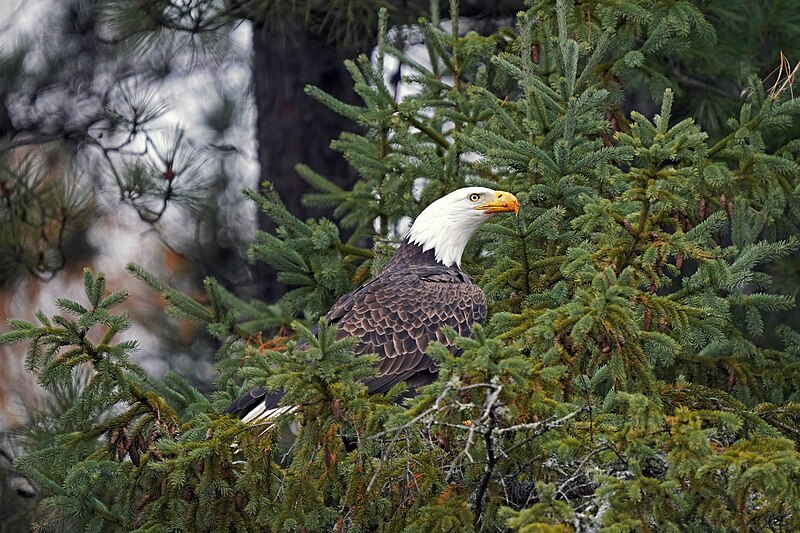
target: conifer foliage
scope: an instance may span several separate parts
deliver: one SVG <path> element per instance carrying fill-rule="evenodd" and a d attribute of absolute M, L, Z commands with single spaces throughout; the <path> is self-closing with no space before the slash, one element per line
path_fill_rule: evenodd
<path fill-rule="evenodd" d="M 785 82 L 767 92 L 754 77 L 723 134 L 712 137 L 692 119 L 673 113 L 673 90 L 659 91 L 660 111 L 652 117 L 622 111 L 623 95 L 643 75 L 655 86 L 670 85 L 649 66 L 685 49 L 686 39 L 714 40 L 715 30 L 691 2 L 570 3 L 533 2 L 511 28 L 486 37 L 460 30 L 455 0 L 451 24 L 420 23 L 428 61 L 391 46 L 383 13 L 376 61 L 363 56 L 347 64 L 362 105 L 343 104 L 312 87 L 307 92 L 362 126 L 362 134 L 345 133 L 333 143 L 362 177 L 353 190 L 343 190 L 305 166 L 297 171 L 319 191 L 305 201 L 336 206 L 336 220 L 298 220 L 270 188 L 246 192 L 278 226 L 276 234 L 259 234 L 251 258 L 270 262 L 292 289 L 277 305 L 241 301 L 209 278 L 203 300 L 188 298 L 133 264 L 132 274 L 161 294 L 173 315 L 206 324 L 218 341 L 219 390 L 209 400 L 173 374 L 154 380 L 131 360 L 136 342 L 117 340 L 129 323 L 115 308 L 125 300 L 125 291 L 107 293 L 104 276 L 85 271 L 86 301 L 58 300 L 59 315 L 38 314 L 39 325 L 12 319 L 0 343 L 29 342 L 28 363 L 45 387 L 62 387 L 83 366 L 93 375 L 55 427 L 65 428 L 17 462 L 47 493 L 38 523 L 45 531 L 66 523 L 87 531 L 707 531 L 787 531 L 800 529 L 800 333 L 774 323 L 795 301 L 770 289 L 770 264 L 797 255 L 800 190 L 797 140 L 784 136 L 800 108 Z M 354 358 L 321 317 L 337 297 L 369 278 L 391 254 L 406 220 L 440 195 L 468 182 L 510 190 L 522 201 L 519 217 L 484 226 L 465 255 L 465 268 L 490 297 L 490 321 L 458 341 L 464 353 L 456 358 L 438 344 L 430 352 L 442 365 L 439 379 L 402 405 L 392 401 L 403 389 L 370 398 L 359 381 L 373 373 L 370 357 Z M 236 394 L 256 384 L 286 391 L 285 403 L 300 406 L 294 414 L 254 427 L 219 413 Z M 384 82 L 383 64 L 391 56 L 401 62 L 406 81 L 418 91 L 398 99 Z"/>

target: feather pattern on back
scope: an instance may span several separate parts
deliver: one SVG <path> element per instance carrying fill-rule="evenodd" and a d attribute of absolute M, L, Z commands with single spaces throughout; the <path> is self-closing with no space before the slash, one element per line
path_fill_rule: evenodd
<path fill-rule="evenodd" d="M 338 326 L 337 338 L 342 338 L 351 335 L 360 340 L 352 350 L 358 355 L 375 353 L 379 359 L 377 366 L 379 375 L 364 382 L 370 394 L 385 393 L 400 381 L 406 381 L 410 389 L 430 383 L 435 379 L 439 367 L 426 353 L 429 342 L 436 340 L 455 350 L 442 332 L 442 326 L 447 325 L 463 336 L 469 336 L 472 323 L 483 323 L 487 315 L 486 299 L 481 289 L 458 267 L 446 267 L 436 261 L 432 250 L 423 252 L 421 246 L 405 242 L 382 271 L 373 280 L 340 298 L 327 314 L 327 319 Z M 280 391 L 269 393 L 263 388 L 256 388 L 233 401 L 224 412 L 243 416 L 248 420 L 278 416 L 278 403 L 283 395 Z"/>

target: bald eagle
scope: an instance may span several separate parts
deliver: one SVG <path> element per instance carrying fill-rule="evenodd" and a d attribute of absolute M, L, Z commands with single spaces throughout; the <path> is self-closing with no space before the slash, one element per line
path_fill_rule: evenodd
<path fill-rule="evenodd" d="M 386 393 L 397 383 L 405 381 L 410 391 L 434 381 L 438 372 L 437 364 L 426 352 L 430 342 L 436 340 L 454 349 L 440 328 L 446 324 L 463 336 L 470 336 L 472 323 L 483 323 L 487 313 L 485 294 L 461 269 L 461 257 L 469 240 L 480 225 L 501 212 L 518 212 L 519 204 L 514 194 L 482 187 L 466 187 L 454 191 L 433 202 L 416 218 L 405 240 L 385 267 L 370 281 L 339 299 L 326 315 L 328 321 L 337 325 L 339 339 L 349 335 L 359 339 L 352 352 L 357 355 L 374 353 L 378 355 L 377 376 L 364 381 L 369 394 Z M 278 405 L 283 394 L 257 387 L 233 401 L 224 412 L 238 415 L 246 422 L 273 418 L 294 408 Z"/>

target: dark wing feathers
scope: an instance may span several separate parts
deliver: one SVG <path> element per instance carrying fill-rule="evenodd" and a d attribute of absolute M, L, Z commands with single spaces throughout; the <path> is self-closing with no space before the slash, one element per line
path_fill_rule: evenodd
<path fill-rule="evenodd" d="M 265 388 L 259 387 L 251 390 L 237 398 L 225 409 L 224 413 L 242 415 L 247 413 L 260 404 L 265 403 L 271 407 L 277 406 L 283 394 L 282 392 L 268 392 Z"/>
<path fill-rule="evenodd" d="M 351 335 L 359 340 L 353 351 L 357 354 L 376 353 L 379 359 L 377 366 L 379 375 L 365 382 L 370 394 L 386 392 L 399 382 L 406 381 L 412 394 L 414 388 L 433 382 L 439 367 L 426 353 L 430 341 L 436 340 L 455 350 L 440 328 L 446 323 L 462 336 L 470 335 L 472 323 L 483 323 L 486 317 L 486 301 L 483 292 L 459 269 L 430 262 L 414 262 L 413 260 L 390 266 L 365 285 L 339 299 L 326 316 L 331 323 L 337 324 L 339 339 Z M 244 414 L 264 402 L 268 408 L 276 407 L 283 395 L 282 391 L 268 393 L 263 389 L 255 389 L 235 400 L 225 412 Z"/>
<path fill-rule="evenodd" d="M 486 314 L 486 302 L 482 291 L 458 270 L 437 265 L 406 266 L 387 271 L 368 284 L 342 298 L 330 311 L 327 318 L 338 325 L 340 338 L 350 335 L 360 339 L 353 352 L 360 354 L 376 353 L 379 358 L 378 366 L 379 376 L 365 382 L 371 394 L 386 392 L 395 384 L 421 372 L 435 374 L 437 366 L 425 352 L 431 339 L 450 345 L 440 328 L 445 323 L 462 335 L 469 335 L 471 324 L 484 321 Z"/>

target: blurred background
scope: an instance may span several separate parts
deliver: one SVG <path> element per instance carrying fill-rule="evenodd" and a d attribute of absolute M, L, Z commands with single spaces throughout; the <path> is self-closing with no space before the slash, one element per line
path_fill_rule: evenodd
<path fill-rule="evenodd" d="M 243 186 L 257 186 L 259 167 L 256 147 L 251 75 L 252 35 L 250 24 L 225 24 L 205 43 L 188 47 L 178 35 L 153 35 L 131 42 L 118 39 L 115 13 L 101 12 L 93 1 L 4 0 L 0 16 L 0 167 L 0 225 L 0 320 L 11 316 L 31 319 L 38 308 L 51 313 L 56 297 L 82 297 L 81 270 L 86 266 L 107 273 L 110 288 L 128 288 L 135 326 L 125 334 L 141 341 L 140 362 L 156 376 L 169 367 L 192 377 L 206 391 L 213 380 L 209 358 L 214 349 L 192 324 L 164 318 L 161 301 L 150 291 L 133 282 L 123 269 L 129 260 L 143 265 L 183 290 L 194 292 L 204 276 L 214 276 L 243 294 L 257 291 L 244 254 L 255 230 L 255 208 L 238 193 Z M 4 348 L 0 385 L 0 430 L 24 421 L 23 404 L 32 404 L 39 393 L 23 366 L 24 350 Z"/>

